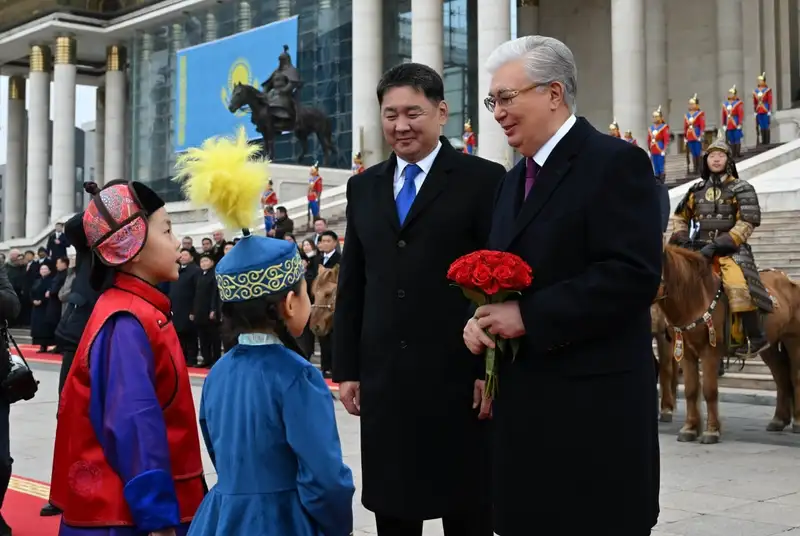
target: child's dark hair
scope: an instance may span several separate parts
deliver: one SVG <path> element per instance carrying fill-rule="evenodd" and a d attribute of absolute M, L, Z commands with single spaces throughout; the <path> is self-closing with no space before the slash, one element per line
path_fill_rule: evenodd
<path fill-rule="evenodd" d="M 227 302 L 222 304 L 223 331 L 225 338 L 236 342 L 240 334 L 268 332 L 274 333 L 286 347 L 302 356 L 307 357 L 294 338 L 288 331 L 280 316 L 279 305 L 290 291 L 297 293 L 301 291 L 303 280 L 301 279 L 291 288 L 279 293 L 240 302 Z"/>

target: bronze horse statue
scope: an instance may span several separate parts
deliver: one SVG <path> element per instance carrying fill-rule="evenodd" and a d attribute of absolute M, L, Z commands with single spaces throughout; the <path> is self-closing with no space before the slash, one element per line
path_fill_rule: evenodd
<path fill-rule="evenodd" d="M 274 159 L 274 148 L 275 138 L 284 132 L 291 131 L 300 143 L 302 151 L 297 160 L 298 164 L 302 162 L 308 150 L 308 137 L 315 133 L 324 153 L 323 164 L 328 166 L 330 154 L 337 152 L 332 140 L 332 122 L 322 111 L 316 108 L 303 106 L 295 101 L 294 120 L 285 118 L 269 105 L 267 98 L 264 93 L 252 86 L 245 84 L 237 83 L 232 92 L 228 108 L 232 114 L 245 107 L 249 109 L 252 122 L 263 139 L 264 154 L 270 159 Z"/>
<path fill-rule="evenodd" d="M 720 362 L 728 352 L 728 308 L 716 262 L 711 262 L 698 252 L 668 244 L 664 249 L 662 281 L 656 301 L 670 326 L 668 330 L 673 340 L 673 356 L 682 364 L 687 412 L 685 422 L 678 435 L 678 441 L 695 441 L 700 434 L 701 443 L 712 444 L 719 442 L 721 435 L 718 405 L 718 370 Z M 781 431 L 791 424 L 793 433 L 800 433 L 800 287 L 781 271 L 761 271 L 760 276 L 775 305 L 774 310 L 765 317 L 765 331 L 771 346 L 760 355 L 771 371 L 777 386 L 777 402 L 774 416 L 767 426 L 767 431 Z M 700 380 L 699 367 L 702 367 L 702 389 L 707 409 L 707 423 L 703 431 L 699 406 Z"/>

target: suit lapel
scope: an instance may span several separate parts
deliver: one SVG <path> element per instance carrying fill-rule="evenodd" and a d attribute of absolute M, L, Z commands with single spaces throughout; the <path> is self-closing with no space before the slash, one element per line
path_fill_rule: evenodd
<path fill-rule="evenodd" d="M 430 171 L 425 178 L 419 191 L 402 226 L 404 229 L 431 204 L 446 187 L 449 181 L 450 171 L 454 168 L 453 155 L 454 149 L 445 138 L 442 138 L 442 146 L 434 161 Z"/>
<path fill-rule="evenodd" d="M 395 233 L 399 232 L 400 228 L 400 224 L 394 195 L 394 174 L 397 164 L 396 157 L 393 152 L 390 157 L 381 164 L 381 168 L 376 179 L 376 202 L 379 210 L 387 219 L 392 228 Z"/>
<path fill-rule="evenodd" d="M 578 118 L 575 124 L 559 142 L 548 157 L 544 165 L 537 175 L 536 182 L 527 199 L 525 199 L 514 223 L 514 230 L 508 238 L 507 247 L 539 214 L 547 204 L 561 184 L 563 179 L 568 173 L 573 159 L 577 154 L 583 142 L 593 129 L 584 118 Z M 519 195 L 520 189 L 516 188 L 514 193 Z"/>

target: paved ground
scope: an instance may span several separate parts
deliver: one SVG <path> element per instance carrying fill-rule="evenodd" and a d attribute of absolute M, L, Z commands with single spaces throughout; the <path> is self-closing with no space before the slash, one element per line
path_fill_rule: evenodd
<path fill-rule="evenodd" d="M 764 428 L 772 414 L 772 408 L 722 403 L 721 410 L 724 420 L 724 440 L 720 445 L 678 444 L 675 439 L 679 424 L 662 425 L 662 471 L 661 520 L 653 536 L 800 536 L 800 434 L 766 434 Z M 34 364 L 42 388 L 34 401 L 14 405 L 12 412 L 12 453 L 15 459 L 14 474 L 44 481 L 49 481 L 55 425 L 57 373 L 55 366 Z M 354 469 L 357 487 L 360 483 L 359 431 L 357 419 L 348 415 L 337 402 L 337 414 L 346 462 Z M 373 516 L 356 501 L 354 505 L 357 536 L 368 536 L 375 533 Z M 427 522 L 424 536 L 440 536 L 442 532 L 440 522 Z M 212 466 L 205 456 L 209 485 L 217 481 Z M 199 400 L 200 384 L 197 379 L 194 394 Z"/>

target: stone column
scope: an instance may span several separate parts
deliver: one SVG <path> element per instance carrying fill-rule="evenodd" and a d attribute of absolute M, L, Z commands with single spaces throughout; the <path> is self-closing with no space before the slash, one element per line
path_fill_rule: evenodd
<path fill-rule="evenodd" d="M 205 24 L 204 41 L 209 42 L 217 40 L 218 36 L 218 25 L 216 15 L 212 13 L 207 13 L 206 18 Z"/>
<path fill-rule="evenodd" d="M 24 193 L 25 175 L 25 121 L 26 117 L 25 102 L 25 78 L 21 76 L 13 76 L 9 78 L 7 136 L 6 169 L 3 185 L 3 239 L 7 240 L 25 236 L 25 197 Z"/>
<path fill-rule="evenodd" d="M 291 17 L 291 0 L 278 0 L 277 14 L 278 20 L 282 20 Z"/>
<path fill-rule="evenodd" d="M 772 90 L 772 94 L 774 111 L 779 110 L 783 101 L 782 93 L 778 44 L 779 35 L 778 30 L 776 0 L 762 0 L 762 18 L 761 22 L 763 63 L 761 71 L 766 72 L 768 85 Z M 756 82 L 755 78 L 747 81 L 747 93 L 751 92 Z"/>
<path fill-rule="evenodd" d="M 522 37 L 532 35 L 537 35 L 539 32 L 539 6 L 540 0 L 517 0 L 517 36 Z"/>
<path fill-rule="evenodd" d="M 440 74 L 443 74 L 443 0 L 411 0 L 412 61 L 430 66 Z"/>
<path fill-rule="evenodd" d="M 71 36 L 61 36 L 56 38 L 54 60 L 53 91 L 53 139 L 51 200 L 50 221 L 55 222 L 74 212 L 75 205 L 76 155 L 75 125 L 76 87 L 77 70 L 76 61 L 76 39 Z"/>
<path fill-rule="evenodd" d="M 252 12 L 250 4 L 246 1 L 243 1 L 238 4 L 237 15 L 237 32 L 243 32 L 252 29 Z"/>
<path fill-rule="evenodd" d="M 658 106 L 662 106 L 662 112 L 667 123 L 676 124 L 677 118 L 671 118 L 668 91 L 667 68 L 667 45 L 665 0 L 645 0 L 645 33 L 646 65 L 646 98 L 647 110 L 655 110 Z M 630 127 L 622 126 L 623 131 Z"/>
<path fill-rule="evenodd" d="M 352 35 L 352 133 L 353 137 L 352 146 L 354 154 L 361 150 L 365 166 L 374 165 L 383 159 L 383 137 L 380 110 L 375 91 L 383 71 L 382 6 L 382 0 L 352 0 L 352 25 L 359 30 Z"/>
<path fill-rule="evenodd" d="M 740 96 L 745 102 L 745 108 L 750 107 L 749 92 L 745 86 L 750 87 L 745 82 L 743 72 L 743 37 L 742 0 L 717 0 L 717 100 L 721 101 L 726 98 L 728 90 L 735 84 Z M 716 115 L 720 115 L 719 103 Z M 716 123 L 722 119 L 718 118 L 713 122 Z"/>
<path fill-rule="evenodd" d="M 124 47 L 117 45 L 107 47 L 107 59 L 105 81 L 105 106 L 104 179 L 105 183 L 125 177 L 126 84 L 125 70 L 126 56 L 126 51 Z"/>
<path fill-rule="evenodd" d="M 774 74 L 778 75 L 774 80 L 774 83 L 779 86 L 780 103 L 774 102 L 774 110 L 791 108 L 793 99 L 792 90 L 792 34 L 798 30 L 792 27 L 792 18 L 790 15 L 790 9 L 793 3 L 789 0 L 779 0 L 778 8 L 779 10 L 777 17 L 778 22 L 779 42 L 777 49 L 779 53 L 778 63 L 779 71 Z"/>
<path fill-rule="evenodd" d="M 477 135 L 477 154 L 484 158 L 500 163 L 508 168 L 512 163 L 512 151 L 507 143 L 507 139 L 502 129 L 483 104 L 483 99 L 488 93 L 491 83 L 491 76 L 486 68 L 486 63 L 490 55 L 497 47 L 510 39 L 510 3 L 504 1 L 498 2 L 494 0 L 477 0 L 478 24 L 478 62 L 479 70 L 477 91 L 479 96 Z"/>
<path fill-rule="evenodd" d="M 741 90 L 745 91 L 755 83 L 757 76 L 763 72 L 762 55 L 762 43 L 761 20 L 760 0 L 742 0 L 741 4 L 742 12 L 742 21 L 748 21 L 747 30 L 742 32 L 743 50 L 743 83 L 749 87 Z M 755 146 L 757 141 L 755 130 L 755 116 L 752 105 L 752 100 L 745 99 L 744 131 L 743 146 L 748 147 Z M 713 124 L 718 124 L 721 120 L 721 100 L 727 96 L 728 85 L 715 99 L 715 111 L 709 116 L 709 120 L 713 119 Z M 768 78 L 771 73 L 767 73 Z"/>
<path fill-rule="evenodd" d="M 95 122 L 94 153 L 95 162 L 94 163 L 94 181 L 101 187 L 105 184 L 104 176 L 105 162 L 104 156 L 105 150 L 105 87 L 98 87 L 96 90 L 96 118 Z"/>
<path fill-rule="evenodd" d="M 646 72 L 645 8 L 643 0 L 611 0 L 612 69 L 613 93 L 613 115 L 618 121 L 623 130 L 630 130 L 643 147 L 646 143 L 646 131 L 651 118 L 646 103 Z M 663 108 L 666 103 L 659 103 Z"/>
<path fill-rule="evenodd" d="M 49 211 L 48 207 L 50 152 L 50 89 L 52 62 L 52 56 L 49 47 L 44 45 L 33 45 L 30 52 L 29 95 L 27 158 L 27 181 L 25 231 L 25 236 L 32 237 L 44 230 L 48 223 Z"/>

